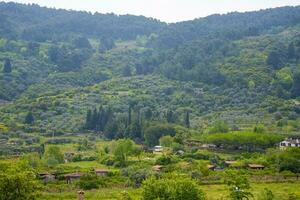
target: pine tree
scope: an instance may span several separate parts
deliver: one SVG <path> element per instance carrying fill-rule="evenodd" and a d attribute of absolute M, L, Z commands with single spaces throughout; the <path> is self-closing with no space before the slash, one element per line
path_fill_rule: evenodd
<path fill-rule="evenodd" d="M 186 128 L 190 128 L 190 122 L 189 115 L 189 111 L 186 112 L 185 121 L 185 126 Z"/>
<path fill-rule="evenodd" d="M 4 66 L 3 71 L 5 73 L 11 73 L 12 72 L 12 68 L 10 59 L 6 58 L 4 62 Z"/>
<path fill-rule="evenodd" d="M 34 117 L 32 113 L 33 112 L 29 112 L 26 116 L 25 119 L 25 123 L 28 124 L 33 124 L 34 122 Z"/>

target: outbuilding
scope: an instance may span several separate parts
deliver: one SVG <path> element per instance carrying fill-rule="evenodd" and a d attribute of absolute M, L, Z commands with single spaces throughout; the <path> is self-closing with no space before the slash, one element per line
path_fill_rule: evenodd
<path fill-rule="evenodd" d="M 65 178 L 68 184 L 69 184 L 74 180 L 79 179 L 84 175 L 80 173 L 71 173 L 69 174 L 64 175 Z"/>
<path fill-rule="evenodd" d="M 248 164 L 248 167 L 251 169 L 260 170 L 262 170 L 266 167 L 264 165 L 256 164 Z"/>

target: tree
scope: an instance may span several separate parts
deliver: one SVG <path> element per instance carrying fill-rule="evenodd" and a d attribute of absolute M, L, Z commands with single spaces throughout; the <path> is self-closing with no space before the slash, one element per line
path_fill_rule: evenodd
<path fill-rule="evenodd" d="M 86 129 L 90 130 L 92 127 L 92 111 L 89 109 L 87 112 L 85 126 Z"/>
<path fill-rule="evenodd" d="M 218 121 L 214 122 L 212 127 L 210 128 L 209 133 L 227 133 L 229 131 L 229 127 L 227 123 L 224 121 Z"/>
<path fill-rule="evenodd" d="M 127 166 L 127 162 L 128 156 L 132 154 L 134 151 L 134 142 L 132 140 L 128 139 L 120 139 L 119 141 L 118 139 L 116 146 L 114 150 L 114 156 L 117 163 L 117 165 L 122 167 Z"/>
<path fill-rule="evenodd" d="M 230 198 L 233 200 L 239 200 L 248 199 L 251 197 L 253 197 L 252 193 L 249 192 L 250 187 L 251 188 L 248 180 L 247 177 L 239 172 L 235 172 L 231 170 L 227 170 L 225 176 L 225 182 L 228 186 L 228 187 L 230 194 Z"/>
<path fill-rule="evenodd" d="M 187 111 L 185 117 L 184 123 L 186 128 L 190 128 L 190 120 L 189 113 L 190 115 L 189 111 Z"/>
<path fill-rule="evenodd" d="M 132 74 L 131 69 L 129 65 L 127 65 L 123 68 L 122 75 L 125 77 L 130 77 Z"/>
<path fill-rule="evenodd" d="M 293 87 L 292 85 L 291 91 L 292 97 L 296 97 L 300 96 L 300 72 L 295 72 L 293 76 L 294 81 L 293 83 Z"/>
<path fill-rule="evenodd" d="M 268 56 L 267 60 L 267 64 L 272 66 L 275 69 L 280 69 L 278 68 L 282 67 L 282 65 L 281 54 L 280 53 L 276 51 L 272 51 Z"/>
<path fill-rule="evenodd" d="M 0 165 L 0 199 L 7 200 L 17 200 L 15 199 L 24 200 L 35 200 L 36 198 L 36 192 L 38 188 L 34 173 L 25 162 L 11 163 L 5 162 L 1 162 Z"/>
<path fill-rule="evenodd" d="M 198 186 L 196 182 L 186 178 L 179 177 L 170 179 L 166 178 L 156 179 L 152 177 L 144 181 L 142 187 L 143 190 L 142 193 L 143 200 L 152 200 L 156 199 L 171 200 L 204 200 L 205 196 L 203 192 L 199 189 L 198 190 Z"/>
<path fill-rule="evenodd" d="M 174 114 L 172 110 L 171 110 L 167 111 L 167 113 L 166 118 L 168 123 L 174 123 L 175 121 L 175 119 Z"/>
<path fill-rule="evenodd" d="M 173 141 L 174 143 L 174 138 L 170 136 L 166 135 L 168 136 L 164 136 L 159 139 L 160 145 L 166 147 L 172 147 Z"/>
<path fill-rule="evenodd" d="M 294 42 L 290 43 L 288 47 L 288 51 L 287 55 L 289 59 L 292 59 L 296 57 L 294 56 L 296 56 L 294 43 L 292 43 Z"/>
<path fill-rule="evenodd" d="M 115 44 L 113 39 L 109 37 L 102 37 L 100 40 L 100 46 L 99 51 L 102 53 L 106 52 L 106 51 L 110 50 L 115 47 Z"/>
<path fill-rule="evenodd" d="M 55 146 L 51 146 L 46 150 L 45 155 L 46 163 L 49 167 L 53 167 L 57 165 L 58 164 L 64 163 L 64 156 L 61 152 L 59 147 Z"/>
<path fill-rule="evenodd" d="M 129 127 L 130 126 L 132 122 L 131 123 L 132 115 L 132 107 L 133 106 L 129 105 L 128 112 L 128 122 L 127 126 Z"/>
<path fill-rule="evenodd" d="M 25 119 L 25 123 L 28 124 L 33 124 L 34 122 L 34 117 L 32 113 L 33 112 L 29 112 L 26 116 Z"/>
<path fill-rule="evenodd" d="M 11 73 L 12 71 L 12 67 L 10 59 L 6 58 L 4 61 L 3 73 Z"/>
<path fill-rule="evenodd" d="M 73 41 L 73 43 L 75 47 L 80 49 L 85 48 L 89 49 L 93 47 L 91 45 L 87 38 L 80 36 L 82 37 L 75 38 Z"/>
<path fill-rule="evenodd" d="M 99 115 L 98 117 L 98 112 L 97 108 L 94 108 L 93 113 L 92 111 L 91 122 L 91 129 L 92 129 L 96 131 L 98 121 Z"/>
<path fill-rule="evenodd" d="M 158 124 L 150 126 L 149 126 L 145 131 L 144 135 L 146 144 L 150 147 L 152 147 L 158 144 L 159 142 L 159 138 L 166 135 L 175 136 L 176 132 L 175 128 L 171 125 L 165 124 Z"/>

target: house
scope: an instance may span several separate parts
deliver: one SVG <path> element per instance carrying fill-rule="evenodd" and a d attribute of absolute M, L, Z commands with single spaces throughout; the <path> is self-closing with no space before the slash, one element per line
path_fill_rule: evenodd
<path fill-rule="evenodd" d="M 216 167 L 216 165 L 209 164 L 208 166 L 207 164 L 207 168 L 210 170 L 214 171 Z"/>
<path fill-rule="evenodd" d="M 283 149 L 289 147 L 300 147 L 300 139 L 298 138 L 289 138 L 281 142 L 280 143 L 279 145 L 281 149 Z"/>
<path fill-rule="evenodd" d="M 94 171 L 97 175 L 102 176 L 106 176 L 110 171 L 111 170 L 101 169 L 95 169 Z"/>
<path fill-rule="evenodd" d="M 46 183 L 54 181 L 56 179 L 55 175 L 47 172 L 40 172 L 42 173 L 38 173 L 39 178 L 45 182 L 43 183 Z"/>
<path fill-rule="evenodd" d="M 163 147 L 161 146 L 155 146 L 154 148 L 154 152 L 162 152 L 163 151 Z"/>
<path fill-rule="evenodd" d="M 156 165 L 152 167 L 153 171 L 160 172 L 162 170 L 163 166 L 159 165 Z"/>
<path fill-rule="evenodd" d="M 248 167 L 251 169 L 260 170 L 262 170 L 266 167 L 264 165 L 256 164 L 248 164 Z"/>
<path fill-rule="evenodd" d="M 200 148 L 207 149 L 213 149 L 217 147 L 216 145 L 212 144 L 202 144 Z"/>
<path fill-rule="evenodd" d="M 74 180 L 79 179 L 84 175 L 80 173 L 71 173 L 69 174 L 64 175 L 65 178 L 68 184 L 69 184 Z"/>

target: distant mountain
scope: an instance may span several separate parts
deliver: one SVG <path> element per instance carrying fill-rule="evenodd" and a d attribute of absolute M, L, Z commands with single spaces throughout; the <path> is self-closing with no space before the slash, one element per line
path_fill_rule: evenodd
<path fill-rule="evenodd" d="M 97 38 L 108 37 L 114 39 L 130 40 L 135 39 L 139 35 L 147 35 L 161 30 L 167 25 L 154 19 L 148 18 L 141 16 L 125 15 L 103 14 L 97 13 L 93 14 L 86 12 L 69 11 L 60 9 L 51 9 L 39 6 L 34 4 L 30 5 L 26 5 L 14 3 L 8 3 L 0 2 L 0 36 L 12 39 L 20 39 L 31 40 L 41 42 L 48 40 L 55 41 L 62 41 L 71 36 L 80 34 L 89 37 Z"/>

